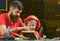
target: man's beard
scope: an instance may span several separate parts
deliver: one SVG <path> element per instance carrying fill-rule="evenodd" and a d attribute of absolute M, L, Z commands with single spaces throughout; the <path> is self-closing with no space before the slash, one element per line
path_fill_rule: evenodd
<path fill-rule="evenodd" d="M 18 21 L 19 17 L 19 16 L 11 14 L 10 15 L 11 21 L 14 23 Z"/>

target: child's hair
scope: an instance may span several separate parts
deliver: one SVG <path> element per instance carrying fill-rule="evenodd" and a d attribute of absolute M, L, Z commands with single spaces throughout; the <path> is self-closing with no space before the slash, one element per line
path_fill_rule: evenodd
<path fill-rule="evenodd" d="M 26 26 L 30 21 L 32 23 L 30 24 L 35 23 L 37 26 L 37 21 L 35 20 L 31 20 L 33 19 L 29 20 L 26 22 Z"/>
<path fill-rule="evenodd" d="M 30 21 L 30 26 L 34 26 L 32 27 L 35 28 L 37 27 L 37 21 L 35 20 L 31 20 L 27 21 L 27 25 L 26 23 L 27 26 Z"/>

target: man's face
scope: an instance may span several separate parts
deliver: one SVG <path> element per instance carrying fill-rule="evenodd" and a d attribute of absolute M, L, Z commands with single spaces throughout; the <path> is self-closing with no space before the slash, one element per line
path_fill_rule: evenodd
<path fill-rule="evenodd" d="M 33 20 L 29 20 L 31 21 L 28 21 L 27 26 L 28 26 L 30 30 L 35 30 L 35 29 L 37 25 L 37 21 Z"/>
<path fill-rule="evenodd" d="M 12 15 L 15 16 L 20 16 L 21 12 L 22 14 L 21 10 L 20 10 L 17 8 L 16 8 L 12 10 Z"/>
<path fill-rule="evenodd" d="M 17 21 L 21 13 L 22 13 L 21 10 L 20 10 L 17 8 L 13 9 L 12 10 L 10 16 L 13 21 Z"/>

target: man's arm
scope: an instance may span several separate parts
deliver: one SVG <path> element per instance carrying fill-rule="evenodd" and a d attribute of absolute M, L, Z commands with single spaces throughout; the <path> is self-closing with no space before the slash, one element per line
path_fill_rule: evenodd
<path fill-rule="evenodd" d="M 12 28 L 11 31 L 12 32 L 20 30 L 29 30 L 29 28 L 27 27 L 15 27 L 17 28 Z"/>
<path fill-rule="evenodd" d="M 7 30 L 5 25 L 0 25 L 0 34 L 3 35 L 8 33 L 8 30 Z"/>

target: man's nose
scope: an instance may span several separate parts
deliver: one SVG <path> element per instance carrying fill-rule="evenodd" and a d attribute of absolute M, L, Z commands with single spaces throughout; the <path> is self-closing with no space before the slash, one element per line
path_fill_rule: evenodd
<path fill-rule="evenodd" d="M 20 16 L 20 13 L 16 14 L 19 16 Z"/>

